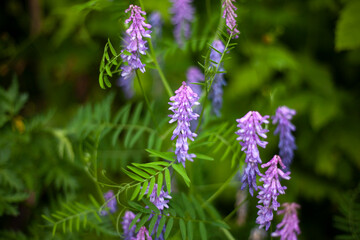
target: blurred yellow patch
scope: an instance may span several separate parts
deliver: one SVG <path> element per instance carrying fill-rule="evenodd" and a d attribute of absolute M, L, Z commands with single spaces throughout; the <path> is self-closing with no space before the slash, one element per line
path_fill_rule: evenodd
<path fill-rule="evenodd" d="M 25 131 L 25 125 L 23 121 L 23 117 L 21 116 L 16 116 L 15 118 L 14 116 L 13 123 L 13 128 L 14 128 L 20 133 L 24 133 Z"/>

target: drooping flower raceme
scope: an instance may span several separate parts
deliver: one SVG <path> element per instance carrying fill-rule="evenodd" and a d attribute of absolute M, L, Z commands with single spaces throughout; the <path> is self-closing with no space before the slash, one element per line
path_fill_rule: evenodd
<path fill-rule="evenodd" d="M 224 18 L 226 19 L 226 25 L 227 25 L 229 29 L 227 29 L 228 33 L 233 35 L 233 38 L 238 38 L 239 30 L 235 27 L 237 27 L 237 24 L 235 19 L 237 16 L 238 15 L 234 12 L 238 9 L 231 3 L 236 1 L 234 0 L 224 0 L 222 6 L 224 8 L 223 17 Z"/>
<path fill-rule="evenodd" d="M 260 181 L 263 181 L 263 186 L 258 187 L 260 190 L 257 197 L 259 199 L 257 207 L 259 209 L 257 218 L 255 222 L 261 226 L 259 227 L 266 227 L 266 231 L 270 227 L 273 216 L 273 210 L 277 212 L 277 208 L 281 206 L 277 201 L 277 196 L 280 194 L 284 194 L 286 187 L 280 185 L 280 177 L 284 179 L 289 180 L 290 171 L 285 173 L 280 169 L 278 167 L 278 163 L 283 169 L 286 168 L 281 159 L 277 154 L 267 163 L 260 166 L 263 168 L 268 167 L 264 175 L 261 175 Z"/>
<path fill-rule="evenodd" d="M 214 80 L 213 80 L 209 97 L 212 102 L 212 111 L 216 114 L 214 115 L 219 116 L 221 115 L 220 111 L 222 107 L 223 99 L 223 88 L 226 84 L 224 77 L 224 73 L 217 73 L 214 78 Z M 217 51 L 213 49 L 211 49 L 210 56 L 210 60 L 215 61 L 213 62 L 219 63 L 221 59 L 221 55 L 219 52 L 223 53 L 225 49 L 225 47 L 221 40 L 216 40 L 212 43 L 212 47 L 216 49 Z M 223 63 L 220 63 L 220 65 L 218 68 L 218 64 L 216 64 L 212 62 L 211 64 L 221 72 L 225 71 L 224 66 L 223 68 Z"/>
<path fill-rule="evenodd" d="M 262 117 L 257 111 L 249 111 L 245 116 L 240 119 L 237 119 L 239 130 L 235 133 L 240 136 L 237 139 L 242 147 L 242 149 L 246 154 L 245 162 L 247 163 L 241 180 L 242 184 L 241 190 L 244 190 L 249 185 L 249 192 L 253 197 L 253 190 L 257 191 L 256 179 L 256 175 L 261 175 L 257 165 L 262 163 L 259 152 L 257 146 L 258 145 L 264 149 L 268 143 L 265 141 L 261 141 L 259 137 L 260 136 L 263 138 L 267 138 L 266 134 L 268 131 L 267 129 L 263 129 L 261 125 L 264 123 L 267 124 L 269 116 Z"/>
<path fill-rule="evenodd" d="M 198 67 L 197 67 L 191 66 L 193 67 L 189 67 L 186 74 L 187 78 L 187 82 L 194 93 L 196 93 L 199 97 L 201 94 L 201 89 L 200 85 L 192 84 L 193 83 L 199 83 L 204 81 L 204 75 Z"/>
<path fill-rule="evenodd" d="M 193 141 L 197 134 L 190 131 L 190 120 L 196 120 L 199 116 L 198 114 L 193 112 L 192 107 L 195 105 L 200 105 L 197 101 L 199 97 L 192 89 L 183 82 L 181 87 L 175 91 L 176 95 L 171 97 L 169 104 L 172 106 L 168 109 L 174 112 L 173 114 L 168 116 L 172 118 L 169 122 L 170 123 L 177 121 L 177 126 L 173 132 L 172 141 L 177 137 L 176 148 L 175 153 L 177 157 L 178 162 L 182 163 L 185 168 L 185 160 L 193 161 L 193 159 L 197 155 L 188 153 L 188 149 L 189 149 L 187 141 L 188 138 Z"/>
<path fill-rule="evenodd" d="M 127 24 L 132 22 L 130 26 L 125 32 L 130 36 L 130 41 L 125 50 L 121 50 L 121 56 L 124 62 L 127 62 L 128 64 L 121 67 L 122 71 L 121 76 L 127 78 L 131 76 L 131 73 L 137 69 L 140 69 L 141 72 L 145 72 L 145 64 L 141 63 L 140 56 L 146 54 L 147 47 L 146 46 L 147 41 L 142 38 L 151 38 L 150 33 L 152 32 L 149 30 L 145 30 L 151 28 L 150 24 L 145 23 L 145 18 L 141 15 L 146 15 L 146 13 L 140 9 L 141 7 L 134 5 L 130 5 L 128 9 L 124 11 L 127 12 L 126 13 L 130 11 L 130 17 L 124 22 Z"/>
<path fill-rule="evenodd" d="M 172 198 L 168 193 L 163 190 L 163 185 L 159 195 L 158 197 L 157 192 L 158 185 L 156 184 L 155 184 L 152 192 L 150 195 L 150 202 L 154 204 L 160 211 L 161 214 L 164 209 L 165 208 L 169 208 L 168 204 L 170 199 Z M 164 238 L 165 228 L 165 224 L 162 230 L 158 229 L 159 221 L 160 223 L 161 216 L 159 215 L 156 223 L 154 227 L 154 229 L 161 231 L 161 233 L 157 239 L 155 236 L 155 240 L 163 240 Z M 157 236 L 156 231 L 153 231 L 153 234 Z M 145 193 L 148 193 L 149 189 L 149 186 L 148 188 Z M 151 217 L 155 217 L 157 216 L 153 216 Z"/>
<path fill-rule="evenodd" d="M 145 226 L 142 226 L 136 236 L 137 237 L 133 237 L 132 240 L 152 240 L 152 238 L 150 236 L 148 231 Z"/>
<path fill-rule="evenodd" d="M 172 7 L 170 11 L 173 15 L 172 20 L 173 25 L 175 26 L 174 30 L 174 34 L 176 41 L 177 42 L 179 46 L 183 46 L 184 40 L 185 39 L 189 39 L 190 37 L 191 30 L 190 29 L 190 23 L 193 21 L 194 17 L 194 13 L 195 11 L 192 5 L 192 0 L 171 0 L 172 4 L 173 3 Z"/>
<path fill-rule="evenodd" d="M 104 194 L 104 198 L 106 202 L 106 205 L 110 212 L 111 213 L 112 213 L 116 212 L 117 208 L 117 201 L 112 190 L 110 190 Z M 108 212 L 104 210 L 100 212 L 100 215 L 104 216 L 108 214 Z"/>
<path fill-rule="evenodd" d="M 126 211 L 123 217 L 122 226 L 123 228 L 123 232 L 124 240 L 132 240 L 135 234 L 135 230 L 136 226 L 135 224 L 130 230 L 129 228 L 132 221 L 135 217 L 135 215 L 134 213 L 130 211 Z"/>
<path fill-rule="evenodd" d="M 279 134 L 280 137 L 279 142 L 279 149 L 280 149 L 279 153 L 286 167 L 289 167 L 294 155 L 294 151 L 296 148 L 295 139 L 293 135 L 292 136 L 292 131 L 295 131 L 295 126 L 291 122 L 292 117 L 296 114 L 296 111 L 285 106 L 282 106 L 277 108 L 275 116 L 272 117 L 272 124 L 278 124 L 276 129 L 274 133 L 275 135 Z"/>
<path fill-rule="evenodd" d="M 299 220 L 297 216 L 297 209 L 301 206 L 295 203 L 284 203 L 283 205 L 282 203 L 283 209 L 278 211 L 278 214 L 284 214 L 284 216 L 282 222 L 277 225 L 277 227 L 276 231 L 271 234 L 272 237 L 280 237 L 281 240 L 297 240 L 297 235 L 300 235 Z"/>

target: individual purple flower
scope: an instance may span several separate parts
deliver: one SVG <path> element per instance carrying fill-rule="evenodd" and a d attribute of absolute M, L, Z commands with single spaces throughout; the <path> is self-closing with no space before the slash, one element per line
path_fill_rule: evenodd
<path fill-rule="evenodd" d="M 173 15 L 172 19 L 172 23 L 175 25 L 174 32 L 175 39 L 179 46 L 183 46 L 183 40 L 186 39 L 186 40 L 190 38 L 190 34 L 191 32 L 190 28 L 190 24 L 193 20 L 194 18 L 194 13 L 195 11 L 192 5 L 192 0 L 171 0 L 172 4 L 173 3 L 172 7 L 170 11 Z"/>
<path fill-rule="evenodd" d="M 224 76 L 224 73 L 217 73 L 215 76 L 211 86 L 211 90 L 209 96 L 209 97 L 212 102 L 212 110 L 215 115 L 219 117 L 221 115 L 220 111 L 222 107 L 223 99 L 223 88 L 226 84 Z M 219 63 L 221 59 L 221 55 L 219 52 L 223 53 L 225 49 L 225 47 L 223 43 L 219 40 L 215 40 L 212 44 L 212 47 L 216 49 L 217 51 L 213 49 L 211 49 L 210 56 L 210 60 L 212 60 L 211 64 L 219 71 L 223 72 L 225 70 L 222 63 L 221 62 L 219 66 L 213 62 Z"/>
<path fill-rule="evenodd" d="M 250 193 L 253 197 L 253 190 L 257 191 L 256 176 L 261 174 L 258 168 L 258 164 L 262 163 L 259 152 L 257 146 L 258 145 L 264 149 L 268 143 L 265 141 L 261 141 L 259 137 L 260 136 L 263 138 L 267 138 L 266 134 L 268 131 L 267 129 L 263 129 L 261 125 L 264 123 L 267 125 L 269 116 L 262 117 L 257 111 L 249 111 L 245 116 L 240 119 L 235 120 L 240 124 L 237 125 L 240 129 L 235 133 L 240 136 L 237 139 L 242 147 L 242 151 L 246 153 L 245 161 L 247 164 L 241 180 L 242 184 L 241 190 L 244 190 L 248 184 Z"/>
<path fill-rule="evenodd" d="M 278 215 L 280 214 L 284 214 L 284 216 L 282 222 L 277 225 L 277 227 L 276 231 L 271 234 L 272 237 L 280 237 L 281 240 L 297 240 L 297 235 L 301 234 L 299 226 L 299 220 L 297 216 L 297 209 L 301 206 L 296 203 L 285 203 L 281 205 L 284 207 L 283 209 L 278 211 Z"/>
<path fill-rule="evenodd" d="M 111 213 L 112 213 L 116 212 L 117 208 L 117 201 L 112 190 L 110 190 L 104 194 L 104 198 L 106 202 L 106 204 L 110 212 Z M 104 216 L 108 214 L 108 212 L 104 210 L 100 212 L 100 215 Z"/>
<path fill-rule="evenodd" d="M 195 105 L 199 105 L 198 101 L 198 95 L 192 91 L 192 89 L 183 82 L 181 87 L 175 91 L 176 95 L 171 97 L 169 104 L 172 106 L 168 109 L 174 112 L 174 114 L 168 116 L 172 118 L 169 122 L 170 123 L 177 121 L 177 126 L 173 132 L 172 141 L 177 137 L 175 154 L 177 155 L 177 159 L 180 164 L 181 162 L 185 168 L 185 160 L 193 161 L 193 159 L 197 155 L 188 153 L 188 149 L 189 149 L 187 141 L 188 138 L 193 141 L 197 134 L 190 131 L 190 121 L 197 119 L 199 115 L 193 112 L 192 107 Z"/>
<path fill-rule="evenodd" d="M 279 149 L 280 149 L 279 153 L 286 167 L 289 167 L 294 155 L 294 151 L 296 148 L 295 139 L 293 135 L 292 136 L 292 131 L 295 131 L 295 126 L 291 122 L 292 117 L 296 114 L 296 111 L 285 106 L 282 106 L 277 108 L 275 116 L 272 117 L 273 121 L 271 122 L 274 124 L 278 124 L 276 129 L 274 133 L 275 135 L 279 134 L 280 137 L 279 142 Z"/>
<path fill-rule="evenodd" d="M 140 9 L 141 7 L 134 5 L 130 5 L 128 9 L 124 11 L 126 13 L 130 11 L 130 16 L 125 22 L 125 24 L 132 22 L 130 26 L 125 32 L 130 36 L 130 41 L 125 50 L 121 50 L 121 56 L 124 62 L 127 62 L 128 64 L 121 67 L 122 71 L 121 76 L 127 78 L 131 76 L 132 72 L 136 70 L 136 69 L 140 69 L 141 72 L 145 72 L 145 64 L 142 63 L 140 59 L 140 54 L 145 55 L 147 49 L 146 45 L 147 41 L 142 39 L 143 37 L 147 38 L 151 38 L 150 33 L 152 32 L 149 30 L 145 30 L 151 28 L 150 24 L 145 23 L 145 18 L 141 15 L 146 15 L 146 13 Z"/>
<path fill-rule="evenodd" d="M 160 12 L 156 11 L 149 15 L 148 21 L 151 26 L 152 26 L 153 32 L 153 36 L 156 38 L 161 38 L 162 34 L 162 30 L 163 22 Z"/>
<path fill-rule="evenodd" d="M 135 215 L 134 213 L 130 211 L 126 211 L 123 217 L 122 225 L 123 229 L 123 232 L 124 240 L 132 240 L 135 234 L 135 230 L 136 226 L 135 224 L 130 230 L 129 228 L 132 221 L 135 217 Z"/>
<path fill-rule="evenodd" d="M 237 16 L 236 12 L 234 11 L 238 9 L 231 3 L 236 1 L 234 0 L 224 0 L 222 6 L 224 8 L 223 17 L 224 18 L 226 19 L 226 24 L 228 27 L 227 32 L 228 30 L 228 33 L 233 35 L 233 38 L 238 38 L 239 30 L 235 27 L 237 27 L 237 24 L 235 19 Z"/>
<path fill-rule="evenodd" d="M 132 240 L 152 240 L 152 238 L 150 236 L 148 231 L 145 226 L 142 226 L 136 236 L 137 237 L 133 237 Z"/>
<path fill-rule="evenodd" d="M 291 179 L 289 178 L 290 172 L 284 173 L 281 169 L 277 168 L 279 163 L 282 169 L 286 168 L 281 159 L 277 154 L 267 163 L 260 166 L 263 168 L 268 167 L 264 175 L 261 175 L 260 181 L 264 182 L 262 186 L 259 187 L 260 190 L 257 197 L 259 199 L 257 207 L 259 209 L 257 218 L 256 223 L 260 225 L 261 228 L 265 226 L 267 231 L 270 226 L 273 215 L 273 210 L 277 211 L 277 208 L 281 206 L 277 201 L 277 196 L 280 194 L 285 194 L 286 186 L 281 186 L 279 177 L 287 180 Z"/>

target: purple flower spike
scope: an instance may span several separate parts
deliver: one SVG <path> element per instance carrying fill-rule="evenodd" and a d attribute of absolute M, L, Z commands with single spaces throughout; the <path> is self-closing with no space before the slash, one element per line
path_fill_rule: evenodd
<path fill-rule="evenodd" d="M 261 175 L 260 181 L 264 182 L 263 187 L 259 187 L 260 190 L 257 198 L 259 198 L 258 204 L 264 204 L 256 206 L 259 208 L 258 215 L 256 222 L 261 228 L 265 226 L 267 231 L 270 226 L 273 215 L 273 210 L 277 211 L 277 208 L 281 206 L 277 201 L 277 196 L 280 194 L 284 194 L 286 187 L 281 185 L 279 180 L 279 176 L 284 179 L 289 180 L 290 178 L 289 176 L 290 172 L 285 173 L 277 167 L 278 163 L 283 169 L 286 168 L 281 159 L 277 154 L 267 163 L 260 166 L 263 168 L 268 167 L 267 172 L 266 170 L 265 175 Z"/>
<path fill-rule="evenodd" d="M 267 138 L 266 134 L 268 131 L 267 129 L 263 129 L 261 124 L 266 123 L 267 125 L 269 116 L 262 117 L 257 111 L 249 111 L 245 116 L 240 119 L 235 120 L 240 124 L 237 125 L 240 129 L 235 133 L 240 136 L 236 139 L 239 141 L 242 148 L 241 150 L 245 152 L 246 156 L 245 161 L 247 164 L 241 180 L 242 184 L 241 190 L 244 190 L 248 184 L 250 193 L 253 197 L 253 190 L 257 191 L 256 176 L 261 174 L 258 168 L 258 164 L 262 163 L 259 152 L 257 146 L 258 145 L 264 149 L 268 143 L 265 141 L 261 141 L 259 137 L 260 136 L 263 138 Z"/>
<path fill-rule="evenodd" d="M 192 0 L 172 0 L 170 1 L 174 4 L 173 5 L 170 11 L 173 15 L 172 20 L 172 22 L 175 26 L 174 31 L 174 35 L 177 42 L 179 46 L 183 46 L 183 40 L 186 39 L 186 40 L 190 38 L 190 34 L 191 32 L 190 28 L 190 24 L 193 20 L 195 11 L 192 5 L 191 6 Z"/>
<path fill-rule="evenodd" d="M 166 199 L 170 199 L 172 198 L 167 192 L 163 191 L 163 187 L 164 187 L 163 185 L 159 196 L 157 196 L 157 190 L 158 186 L 159 185 L 155 184 L 152 192 L 150 196 L 150 202 L 152 202 L 161 212 L 164 208 L 168 208 L 170 207 L 166 204 L 170 201 L 168 200 L 164 200 Z M 146 195 L 148 192 L 149 186 L 145 193 Z"/>
<path fill-rule="evenodd" d="M 195 105 L 199 105 L 198 101 L 198 95 L 192 91 L 192 89 L 183 82 L 181 87 L 175 91 L 176 95 L 171 97 L 169 103 L 171 106 L 169 110 L 173 111 L 174 115 L 169 115 L 172 119 L 168 122 L 171 123 L 177 121 L 177 126 L 173 132 L 172 141 L 177 137 L 176 148 L 175 153 L 177 157 L 178 162 L 183 164 L 185 168 L 185 160 L 193 161 L 193 158 L 197 156 L 194 154 L 188 154 L 188 149 L 189 149 L 187 141 L 188 138 L 193 141 L 197 134 L 191 132 L 190 127 L 190 120 L 196 120 L 199 116 L 198 114 L 193 112 L 192 107 Z"/>
<path fill-rule="evenodd" d="M 204 81 L 205 77 L 204 75 L 199 68 L 195 67 L 189 67 L 186 74 L 187 78 L 187 82 L 194 93 L 196 93 L 199 97 L 201 94 L 201 89 L 200 85 L 192 84 L 190 83 L 199 83 Z"/>
<path fill-rule="evenodd" d="M 130 77 L 133 71 L 139 68 L 141 72 L 145 72 L 145 64 L 142 63 L 140 59 L 140 54 L 145 55 L 147 49 L 146 45 L 147 41 L 142 39 L 143 37 L 147 38 L 151 38 L 150 33 L 152 31 L 144 29 L 147 28 L 151 28 L 150 24 L 145 23 L 145 18 L 141 15 L 146 15 L 145 11 L 142 11 L 140 7 L 135 5 L 130 5 L 128 9 L 124 12 L 126 13 L 130 11 L 131 13 L 129 18 L 125 22 L 125 24 L 132 22 L 129 28 L 127 29 L 126 34 L 130 36 L 130 41 L 126 48 L 126 52 L 122 49 L 121 56 L 123 61 L 129 64 L 121 67 L 122 71 L 121 76 L 125 78 Z"/>
<path fill-rule="evenodd" d="M 124 216 L 123 217 L 122 225 L 123 229 L 124 240 L 132 240 L 135 234 L 135 230 L 136 226 L 135 224 L 130 230 L 129 228 L 132 221 L 135 217 L 135 215 L 134 213 L 130 211 L 126 211 Z"/>
<path fill-rule="evenodd" d="M 112 190 L 110 190 L 104 194 L 104 198 L 106 202 L 106 204 L 110 212 L 111 213 L 112 213 L 116 212 L 117 208 L 117 201 Z M 108 212 L 104 210 L 100 212 L 100 215 L 104 216 L 108 214 Z"/>
<path fill-rule="evenodd" d="M 221 115 L 220 111 L 222 107 L 223 99 L 223 88 L 226 84 L 224 76 L 224 73 L 220 73 L 216 74 L 212 84 L 211 89 L 209 96 L 209 97 L 212 102 L 212 106 L 213 106 L 212 110 L 215 115 L 219 117 Z M 210 55 L 210 59 L 215 62 L 219 63 L 221 59 L 221 55 L 219 52 L 223 53 L 225 49 L 225 48 L 224 44 L 219 40 L 215 40 L 212 45 L 215 49 L 219 51 L 220 52 L 215 51 L 214 49 L 211 49 Z M 222 62 L 218 68 L 218 71 L 225 71 Z M 217 64 L 213 63 L 210 63 L 216 68 L 217 68 Z"/>
<path fill-rule="evenodd" d="M 294 151 L 296 148 L 295 139 L 291 132 L 295 130 L 295 126 L 290 122 L 292 118 L 296 113 L 296 111 L 285 106 L 281 106 L 276 110 L 276 114 L 271 118 L 273 119 L 272 123 L 278 125 L 274 133 L 275 135 L 280 134 L 279 147 L 280 151 L 279 152 L 284 164 L 288 168 L 292 160 L 294 155 Z"/>
<path fill-rule="evenodd" d="M 300 235 L 299 220 L 297 216 L 297 209 L 301 206 L 295 203 L 285 203 L 281 205 L 285 208 L 283 209 L 278 211 L 278 214 L 284 214 L 284 217 L 281 223 L 278 224 L 277 227 L 276 231 L 271 234 L 272 237 L 280 237 L 281 240 L 297 240 L 297 235 Z"/>
<path fill-rule="evenodd" d="M 134 237 L 133 236 L 132 240 L 152 240 L 152 238 L 150 236 L 148 231 L 145 226 L 142 226 L 137 234 L 136 238 Z"/>
<path fill-rule="evenodd" d="M 233 34 L 233 38 L 238 38 L 238 34 L 240 34 L 239 30 L 237 29 L 236 28 L 237 24 L 235 19 L 237 16 L 236 12 L 234 11 L 238 9 L 231 3 L 236 1 L 234 0 L 224 0 L 222 7 L 224 8 L 223 17 L 224 18 L 226 19 L 226 24 L 228 27 L 227 31 L 228 31 L 229 34 Z"/>

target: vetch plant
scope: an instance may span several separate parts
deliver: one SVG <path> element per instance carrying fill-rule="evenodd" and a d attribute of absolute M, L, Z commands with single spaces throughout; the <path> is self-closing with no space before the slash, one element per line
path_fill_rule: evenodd
<path fill-rule="evenodd" d="M 279 153 L 287 169 L 291 163 L 294 156 L 294 151 L 296 148 L 295 139 L 292 133 L 296 128 L 291 122 L 292 117 L 296 114 L 296 111 L 285 106 L 282 106 L 277 108 L 275 116 L 272 117 L 273 121 L 272 123 L 277 125 L 276 129 L 274 133 L 276 136 L 277 134 L 280 136 L 279 145 L 278 145 L 280 150 Z"/>
<path fill-rule="evenodd" d="M 265 148 L 268 142 L 260 140 L 260 137 L 267 138 L 266 134 L 268 131 L 267 129 L 263 129 L 262 124 L 267 124 L 269 116 L 262 117 L 257 111 L 250 111 L 243 118 L 237 119 L 239 130 L 235 133 L 240 136 L 237 139 L 242 147 L 242 149 L 240 149 L 246 153 L 245 163 L 246 161 L 246 167 L 243 174 L 241 179 L 242 185 L 241 189 L 244 190 L 248 186 L 252 197 L 255 189 L 256 192 L 258 187 L 256 181 L 256 176 L 261 174 L 257 165 L 262 163 L 257 145 L 258 146 Z"/>
<path fill-rule="evenodd" d="M 277 225 L 277 227 L 276 231 L 271 234 L 272 237 L 280 237 L 281 240 L 297 240 L 297 235 L 300 235 L 299 220 L 297 216 L 297 211 L 300 207 L 301 206 L 296 203 L 284 203 L 283 205 L 282 203 L 283 209 L 279 210 L 277 214 L 283 214 L 284 216 L 282 222 Z"/>

